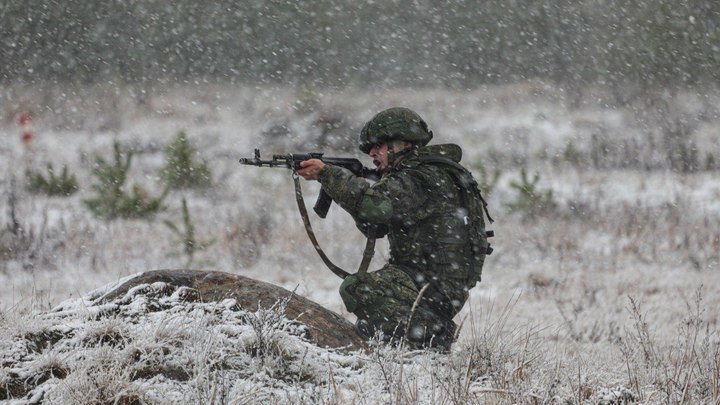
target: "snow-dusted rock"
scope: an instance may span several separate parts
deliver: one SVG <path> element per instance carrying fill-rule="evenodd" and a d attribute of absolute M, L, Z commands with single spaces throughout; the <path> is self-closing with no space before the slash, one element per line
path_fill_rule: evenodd
<path fill-rule="evenodd" d="M 289 298 L 284 315 L 289 319 L 299 321 L 308 328 L 306 338 L 321 347 L 355 350 L 367 347 L 365 342 L 352 324 L 337 314 L 324 308 L 318 304 L 281 287 L 239 275 L 215 271 L 183 270 L 156 270 L 143 273 L 129 279 L 109 291 L 95 301 L 93 305 L 102 305 L 120 299 L 135 287 L 160 282 L 168 284 L 169 293 L 179 287 L 187 287 L 191 289 L 188 296 L 182 299 L 206 302 L 222 302 L 228 299 L 233 299 L 238 307 L 246 311 L 255 312 L 260 307 L 269 308 L 279 300 Z"/>
<path fill-rule="evenodd" d="M 239 275 L 216 271 L 186 270 L 153 270 L 123 280 L 114 287 L 106 290 L 102 295 L 92 301 L 90 307 L 103 308 L 107 306 L 130 305 L 133 296 L 140 294 L 148 294 L 152 289 L 153 284 L 157 287 L 165 286 L 151 293 L 174 298 L 179 302 L 212 302 L 223 303 L 233 299 L 236 306 L 245 311 L 254 312 L 261 308 L 270 308 L 280 300 L 289 299 L 285 308 L 285 316 L 290 320 L 298 321 L 307 327 L 306 338 L 320 347 L 354 350 L 366 348 L 366 343 L 352 324 L 337 314 L 326 309 L 314 302 L 278 286 Z"/>
<path fill-rule="evenodd" d="M 311 301 L 280 287 L 245 277 L 215 271 L 159 270 L 139 274 L 94 291 L 81 298 L 67 300 L 51 311 L 34 315 L 31 319 L 3 320 L 8 327 L 0 341 L 0 401 L 7 400 L 19 404 L 52 403 L 150 403 L 204 402 L 220 384 L 228 391 L 222 395 L 243 396 L 243 392 L 255 390 L 245 385 L 269 383 L 266 395 L 273 397 L 308 382 L 321 385 L 328 384 L 328 368 L 356 368 L 358 354 L 368 346 L 347 320 Z"/>

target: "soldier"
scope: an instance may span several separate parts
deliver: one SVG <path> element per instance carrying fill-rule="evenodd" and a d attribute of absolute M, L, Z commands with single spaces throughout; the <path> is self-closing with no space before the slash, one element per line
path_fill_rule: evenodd
<path fill-rule="evenodd" d="M 361 131 L 359 149 L 371 157 L 382 177 L 374 185 L 342 168 L 314 159 L 303 161 L 297 174 L 308 180 L 318 179 L 326 193 L 353 217 L 358 228 L 368 237 L 389 237 L 390 261 L 376 272 L 358 273 L 348 276 L 340 286 L 340 295 L 348 311 L 357 315 L 357 328 L 368 337 L 380 335 L 386 342 L 403 339 L 410 348 L 432 348 L 447 351 L 454 340 L 457 326 L 453 320 L 468 298 L 468 292 L 479 281 L 485 256 L 490 250 L 486 237 L 484 217 L 487 213 L 486 205 L 471 174 L 459 164 L 462 152 L 459 146 L 451 144 L 426 146 L 434 135 L 420 116 L 408 108 L 394 107 L 383 111 L 374 116 Z"/>

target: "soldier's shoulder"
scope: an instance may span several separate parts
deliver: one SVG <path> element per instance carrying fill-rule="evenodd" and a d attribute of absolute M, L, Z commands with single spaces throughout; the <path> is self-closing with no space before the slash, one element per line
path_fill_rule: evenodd
<path fill-rule="evenodd" d="M 427 161 L 430 160 L 449 160 L 458 163 L 461 161 L 463 153 L 462 149 L 459 145 L 448 143 L 449 144 L 429 145 L 418 149 L 417 155 L 419 159 Z"/>
<path fill-rule="evenodd" d="M 396 178 L 411 181 L 423 189 L 433 188 L 431 186 L 438 186 L 445 183 L 448 175 L 444 169 L 439 165 L 421 161 L 422 160 L 413 160 L 408 162 L 399 170 L 392 174 Z"/>

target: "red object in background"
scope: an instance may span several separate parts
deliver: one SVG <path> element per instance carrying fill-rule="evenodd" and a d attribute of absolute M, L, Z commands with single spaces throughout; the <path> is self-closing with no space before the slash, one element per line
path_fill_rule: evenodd
<path fill-rule="evenodd" d="M 22 128 L 22 137 L 21 137 L 23 144 L 28 145 L 32 142 L 33 138 L 33 134 L 29 127 L 31 119 L 31 114 L 26 113 L 19 116 L 18 122 Z"/>
<path fill-rule="evenodd" d="M 23 114 L 19 117 L 18 122 L 21 126 L 25 126 L 29 125 L 30 122 L 32 117 L 31 116 L 29 113 L 25 113 L 27 114 Z"/>
<path fill-rule="evenodd" d="M 32 141 L 33 135 L 32 133 L 28 131 L 24 131 L 22 135 L 22 141 L 24 144 L 28 144 Z"/>

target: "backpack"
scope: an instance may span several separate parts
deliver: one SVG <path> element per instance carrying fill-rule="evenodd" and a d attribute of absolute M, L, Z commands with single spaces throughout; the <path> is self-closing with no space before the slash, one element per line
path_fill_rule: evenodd
<path fill-rule="evenodd" d="M 487 217 L 489 224 L 494 222 L 488 211 L 487 204 L 480 191 L 478 183 L 469 171 L 453 159 L 438 154 L 420 155 L 419 158 L 422 162 L 441 166 L 447 171 L 460 191 L 461 204 L 466 209 L 468 214 L 466 218 L 467 223 L 471 228 L 469 246 L 471 253 L 469 265 L 473 270 L 472 278 L 478 283 L 481 279 L 482 268 L 485 256 L 491 254 L 493 250 L 487 239 L 494 236 L 493 230 L 486 231 L 484 218 Z M 455 145 L 437 145 L 436 147 L 454 147 L 460 149 Z"/>

